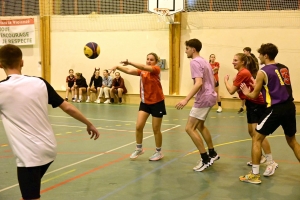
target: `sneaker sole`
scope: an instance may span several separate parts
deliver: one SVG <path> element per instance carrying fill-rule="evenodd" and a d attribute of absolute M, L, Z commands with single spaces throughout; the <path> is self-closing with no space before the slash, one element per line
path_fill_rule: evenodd
<path fill-rule="evenodd" d="M 140 153 L 140 154 L 135 157 L 130 157 L 131 160 L 133 160 L 140 156 L 141 155 L 145 153 L 143 152 Z"/>
<path fill-rule="evenodd" d="M 219 155 L 215 156 L 217 157 L 211 158 L 213 162 L 214 162 L 220 159 L 220 156 Z"/>
<path fill-rule="evenodd" d="M 213 165 L 214 162 L 212 159 L 211 160 L 206 167 L 202 169 L 200 168 L 200 169 L 194 169 L 194 171 L 201 172 Z M 200 169 L 201 169 L 201 170 Z"/>
<path fill-rule="evenodd" d="M 149 159 L 149 161 L 156 161 L 160 160 L 165 156 L 162 156 L 156 159 Z"/>
<path fill-rule="evenodd" d="M 277 164 L 275 168 L 274 168 L 270 174 L 263 174 L 263 176 L 268 177 L 268 176 L 272 176 L 275 172 L 275 170 L 279 167 L 278 163 L 275 164 Z"/>
<path fill-rule="evenodd" d="M 242 182 L 256 184 L 261 184 L 261 181 L 255 182 L 250 181 L 246 179 L 247 180 L 242 180 L 244 179 L 240 180 L 242 179 L 238 179 Z"/>

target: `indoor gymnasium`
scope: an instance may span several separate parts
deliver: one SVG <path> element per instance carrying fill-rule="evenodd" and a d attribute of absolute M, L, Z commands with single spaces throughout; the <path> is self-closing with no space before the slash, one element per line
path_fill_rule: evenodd
<path fill-rule="evenodd" d="M 57 105 L 47 107 L 47 119 L 50 123 L 57 144 L 56 157 L 41 179 L 40 200 L 77 200 L 81 199 L 96 200 L 141 200 L 252 200 L 283 199 L 296 200 L 300 198 L 299 181 L 299 162 L 296 157 L 300 151 L 296 144 L 287 143 L 284 129 L 280 127 L 267 137 L 272 153 L 263 152 L 259 165 L 252 158 L 252 140 L 249 134 L 250 127 L 247 101 L 245 106 L 238 95 L 245 92 L 249 101 L 247 90 L 239 87 L 232 95 L 225 82 L 231 85 L 236 81 L 238 60 L 236 56 L 245 54 L 257 58 L 257 82 L 252 86 L 252 93 L 261 83 L 263 88 L 272 81 L 263 70 L 272 56 L 263 53 L 263 44 L 273 43 L 278 49 L 275 60 L 288 68 L 284 74 L 277 73 L 281 86 L 292 85 L 289 101 L 294 102 L 296 110 L 296 127 L 299 131 L 300 73 L 298 66 L 300 62 L 300 1 L 262 0 L 251 1 L 235 0 L 0 0 L 0 80 L 0 116 L 0 200 L 32 199 L 21 194 L 18 178 L 14 144 L 26 146 L 19 137 L 10 137 L 5 124 L 9 123 L 3 102 L 12 108 L 14 117 L 25 113 L 21 110 L 29 104 L 25 99 L 29 98 L 33 101 L 39 101 L 39 92 L 34 96 L 29 95 L 36 86 L 30 85 L 20 93 L 17 89 L 8 90 L 12 98 L 8 98 L 1 90 L 8 80 L 4 63 L 6 59 L 1 49 L 12 43 L 23 52 L 22 75 L 40 77 L 51 84 L 62 104 L 73 106 L 93 124 L 100 134 L 97 140 L 88 134 L 86 125 L 68 114 Z M 202 47 L 199 53 L 205 63 L 216 64 L 218 69 L 207 76 L 212 77 L 218 85 L 212 86 L 215 101 L 204 121 L 218 158 L 201 170 L 194 168 L 205 162 L 187 127 L 191 119 L 191 110 L 202 86 L 183 107 L 177 107 L 191 94 L 196 82 L 190 67 L 193 57 L 188 57 L 189 47 L 187 42 L 195 38 L 201 41 Z M 118 92 L 99 95 L 99 90 L 89 90 L 91 79 L 100 76 L 103 81 L 99 87 L 105 86 L 104 81 L 121 77 L 127 90 L 121 97 Z M 164 103 L 166 113 L 155 114 L 142 110 L 152 108 L 144 100 L 144 88 L 155 97 L 159 93 Z M 71 70 L 77 81 L 84 78 L 87 84 L 74 95 L 71 84 L 69 95 L 66 80 Z M 45 126 L 29 122 L 39 114 L 38 108 L 36 113 L 31 110 L 18 121 L 17 130 L 23 135 L 23 119 L 30 127 Z M 260 181 L 244 181 L 257 165 L 260 170 Z M 143 83 L 143 72 L 153 73 L 157 72 L 154 82 Z M 210 149 L 199 131 L 199 136 L 203 141 L 207 157 Z M 265 174 L 271 162 L 276 163 L 269 174 Z M 289 120 L 285 119 L 283 126 L 290 130 Z M 300 141 L 298 132 L 294 137 Z M 16 105 L 15 100 L 22 103 Z"/>

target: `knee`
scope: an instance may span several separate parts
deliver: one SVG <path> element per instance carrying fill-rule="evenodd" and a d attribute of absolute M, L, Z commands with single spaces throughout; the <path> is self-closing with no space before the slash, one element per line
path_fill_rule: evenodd
<path fill-rule="evenodd" d="M 153 127 L 153 130 L 154 134 L 160 134 L 161 132 L 161 131 L 160 127 Z"/>

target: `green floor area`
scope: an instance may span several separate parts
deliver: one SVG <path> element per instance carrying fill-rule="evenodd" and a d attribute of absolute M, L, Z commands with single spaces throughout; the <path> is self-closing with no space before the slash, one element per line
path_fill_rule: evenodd
<path fill-rule="evenodd" d="M 143 146 L 146 152 L 133 162 L 128 158 L 135 148 L 135 122 L 137 117 L 138 105 L 114 105 L 87 103 L 73 104 L 84 113 L 88 118 L 97 127 L 101 134 L 100 138 L 96 141 L 90 139 L 83 124 L 70 117 L 58 108 L 54 109 L 49 107 L 49 116 L 58 144 L 58 156 L 43 179 L 41 192 L 42 200 L 79 200 L 83 199 L 94 200 L 106 199 L 111 200 L 127 199 L 134 200 L 216 200 L 254 199 L 256 200 L 271 199 L 279 200 L 284 199 L 295 200 L 300 198 L 299 181 L 299 164 L 292 151 L 286 143 L 281 127 L 269 139 L 274 159 L 280 165 L 272 177 L 262 177 L 262 185 L 256 185 L 240 182 L 238 177 L 247 173 L 252 169 L 245 164 L 250 161 L 251 147 L 251 140 L 247 130 L 246 114 L 237 114 L 235 110 L 224 110 L 221 114 L 212 109 L 208 117 L 206 124 L 212 135 L 214 146 L 221 158 L 210 167 L 202 172 L 194 172 L 192 169 L 196 164 L 200 157 L 194 145 L 189 137 L 185 132 L 185 126 L 189 113 L 189 107 L 179 111 L 172 107 L 167 107 L 167 114 L 163 119 L 162 131 L 163 135 L 163 145 L 162 150 L 165 157 L 160 161 L 149 161 L 148 159 L 155 151 L 154 137 L 152 131 L 151 116 L 149 119 L 144 130 L 144 137 Z M 13 200 L 21 197 L 17 182 L 15 161 L 1 123 L 0 128 L 0 200 Z M 261 175 L 265 169 L 265 166 L 261 166 Z"/>

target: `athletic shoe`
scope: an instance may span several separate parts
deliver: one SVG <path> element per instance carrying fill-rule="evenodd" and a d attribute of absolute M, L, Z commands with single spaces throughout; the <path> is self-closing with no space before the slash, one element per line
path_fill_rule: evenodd
<path fill-rule="evenodd" d="M 97 98 L 96 103 L 100 104 L 100 99 L 98 99 Z"/>
<path fill-rule="evenodd" d="M 149 156 L 149 161 L 157 161 L 163 158 L 164 157 L 162 153 L 160 152 L 162 151 L 156 151 L 150 158 Z"/>
<path fill-rule="evenodd" d="M 201 172 L 212 165 L 213 163 L 213 159 L 211 158 L 209 159 L 211 160 L 206 163 L 203 162 L 202 159 L 200 160 L 198 165 L 192 169 L 195 171 Z"/>
<path fill-rule="evenodd" d="M 216 112 L 219 113 L 223 112 L 222 111 L 222 108 L 223 107 L 219 106 Z"/>
<path fill-rule="evenodd" d="M 263 154 L 261 157 L 260 164 L 262 164 L 266 163 L 266 158 Z M 252 161 L 250 161 L 248 162 L 247 163 L 248 166 L 252 166 Z"/>
<path fill-rule="evenodd" d="M 212 157 L 210 155 L 210 159 L 211 158 L 213 162 L 219 160 L 220 158 L 220 157 L 217 153 L 216 155 Z"/>
<path fill-rule="evenodd" d="M 242 114 L 244 111 L 244 109 L 242 108 L 240 108 L 237 113 L 240 114 Z"/>
<path fill-rule="evenodd" d="M 81 101 L 81 99 L 79 99 L 78 98 L 77 103 L 80 103 Z"/>
<path fill-rule="evenodd" d="M 110 104 L 111 103 L 109 99 L 108 99 L 103 103 L 106 104 Z"/>
<path fill-rule="evenodd" d="M 142 149 L 137 148 L 132 154 L 131 153 L 130 159 L 136 159 L 136 158 L 144 153 L 144 150 Z"/>
<path fill-rule="evenodd" d="M 249 172 L 249 174 L 242 176 L 239 177 L 239 180 L 243 182 L 246 182 L 254 184 L 259 184 L 261 183 L 260 176 L 259 174 L 254 174 L 251 172 Z"/>
<path fill-rule="evenodd" d="M 274 174 L 276 169 L 277 169 L 279 165 L 275 161 L 271 161 L 270 163 L 269 161 L 266 169 L 264 173 L 262 174 L 265 176 L 270 176 Z"/>
<path fill-rule="evenodd" d="M 90 101 L 90 99 L 88 99 L 87 98 L 86 103 L 89 103 Z"/>
<path fill-rule="evenodd" d="M 76 102 L 76 98 L 72 98 L 72 102 Z"/>

